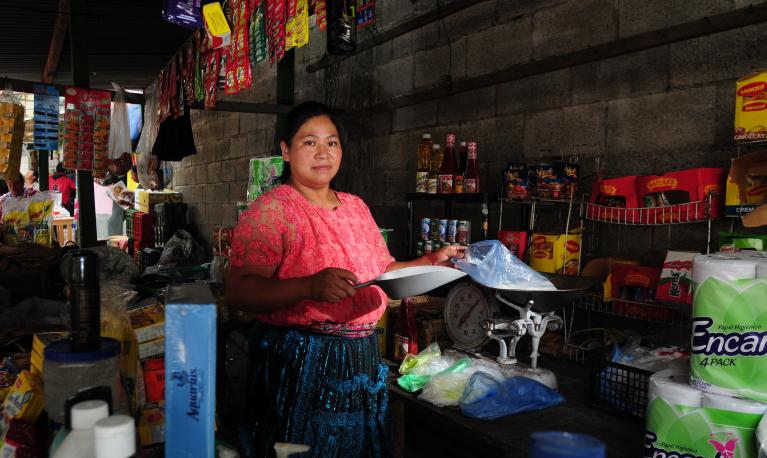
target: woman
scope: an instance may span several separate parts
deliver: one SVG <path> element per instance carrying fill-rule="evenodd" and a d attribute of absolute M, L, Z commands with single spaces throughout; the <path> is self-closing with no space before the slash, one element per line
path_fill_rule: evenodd
<path fill-rule="evenodd" d="M 233 237 L 230 275 L 227 286 L 227 300 L 231 306 L 259 314 L 251 337 L 248 392 L 255 427 L 242 442 L 247 456 L 267 456 L 275 441 L 311 445 L 311 456 L 324 457 L 347 456 L 389 456 L 386 369 L 379 356 L 375 326 L 386 307 L 387 297 L 378 287 L 353 289 L 352 285 L 372 279 L 387 271 L 418 265 L 449 265 L 450 257 L 463 257 L 463 247 L 449 247 L 407 263 L 394 261 L 366 205 L 358 197 L 332 190 L 329 185 L 338 171 L 343 154 L 338 122 L 328 108 L 318 103 L 308 102 L 295 107 L 288 115 L 287 131 L 280 144 L 287 171 L 285 183 L 258 198 L 242 216 Z"/>
<path fill-rule="evenodd" d="M 33 169 L 29 169 L 24 176 L 24 188 L 27 189 L 33 188 L 35 191 L 39 191 L 38 172 Z"/>

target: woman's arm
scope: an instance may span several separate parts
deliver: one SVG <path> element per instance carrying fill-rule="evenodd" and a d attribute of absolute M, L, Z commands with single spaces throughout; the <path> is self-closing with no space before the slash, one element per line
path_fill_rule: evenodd
<path fill-rule="evenodd" d="M 327 302 L 337 302 L 343 299 L 354 295 L 352 284 L 357 283 L 357 277 L 351 272 L 343 269 L 333 268 L 327 268 L 311 276 L 292 279 L 281 280 L 273 277 L 275 266 L 244 266 L 230 268 L 226 289 L 226 296 L 227 302 L 231 307 L 245 311 L 259 313 L 265 313 L 298 303 L 303 300 L 311 300 Z"/>
<path fill-rule="evenodd" d="M 466 247 L 456 245 L 444 247 L 434 252 L 425 255 L 408 262 L 393 262 L 386 267 L 386 272 L 408 267 L 437 265 L 438 266 L 452 267 L 451 258 L 463 258 L 464 256 Z"/>

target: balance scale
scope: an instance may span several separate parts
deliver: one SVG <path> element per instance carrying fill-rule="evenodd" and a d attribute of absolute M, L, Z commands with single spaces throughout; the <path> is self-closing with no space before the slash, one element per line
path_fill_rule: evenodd
<path fill-rule="evenodd" d="M 471 282 L 463 282 L 453 287 L 448 294 L 444 308 L 444 315 L 447 332 L 458 352 L 468 353 L 486 363 L 493 360 L 478 353 L 491 339 L 497 341 L 500 347 L 499 354 L 494 360 L 495 365 L 507 376 L 521 375 L 534 379 L 553 389 L 557 389 L 556 376 L 549 370 L 538 367 L 539 347 L 540 339 L 547 330 L 558 330 L 562 325 L 562 318 L 554 312 L 575 299 L 580 292 L 591 287 L 594 283 L 590 278 L 556 275 L 549 275 L 549 279 L 557 289 L 553 290 L 518 290 L 494 289 Z M 525 334 L 532 338 L 531 365 L 519 363 L 516 358 L 516 345 Z"/>

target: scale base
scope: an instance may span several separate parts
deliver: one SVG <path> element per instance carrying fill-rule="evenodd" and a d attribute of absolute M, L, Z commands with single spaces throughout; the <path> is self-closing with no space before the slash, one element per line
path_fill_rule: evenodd
<path fill-rule="evenodd" d="M 552 389 L 557 390 L 558 388 L 556 376 L 552 371 L 541 367 L 533 368 L 526 364 L 518 362 L 510 364 L 496 362 L 497 357 L 489 357 L 483 354 L 475 353 L 455 348 L 450 348 L 443 353 L 448 354 L 453 353 L 457 358 L 466 357 L 470 357 L 476 365 L 493 367 L 494 369 L 498 370 L 506 377 L 523 376 L 535 380 Z"/>

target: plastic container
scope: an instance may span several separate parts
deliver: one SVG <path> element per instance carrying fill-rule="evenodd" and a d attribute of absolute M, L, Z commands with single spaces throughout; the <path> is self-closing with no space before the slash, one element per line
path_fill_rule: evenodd
<path fill-rule="evenodd" d="M 134 419 L 126 415 L 114 415 L 98 421 L 95 425 L 93 431 L 95 442 L 95 458 L 128 458 L 135 455 L 136 451 L 136 432 Z"/>
<path fill-rule="evenodd" d="M 89 400 L 74 405 L 71 410 L 71 424 L 72 430 L 69 432 L 59 433 L 64 435 L 64 439 L 58 444 L 54 443 L 49 454 L 53 458 L 90 458 L 95 457 L 95 442 L 93 429 L 95 424 L 102 419 L 109 417 L 109 410 L 108 403 L 102 400 Z"/>
<path fill-rule="evenodd" d="M 606 447 L 603 442 L 591 436 L 583 434 L 566 432 L 552 431 L 548 432 L 536 432 L 532 433 L 528 458 L 604 458 L 606 455 Z"/>
<path fill-rule="evenodd" d="M 119 368 L 120 358 L 120 342 L 114 339 L 106 338 L 101 338 L 100 346 L 98 350 L 86 352 L 73 352 L 71 343 L 66 340 L 59 340 L 48 345 L 44 351 L 43 378 L 45 389 L 44 397 L 45 409 L 48 413 L 51 420 L 63 424 L 65 420 L 65 404 L 67 399 L 85 388 L 97 386 L 108 386 L 111 390 L 115 410 L 119 412 L 125 412 L 127 408 L 127 401 L 121 384 Z"/>

